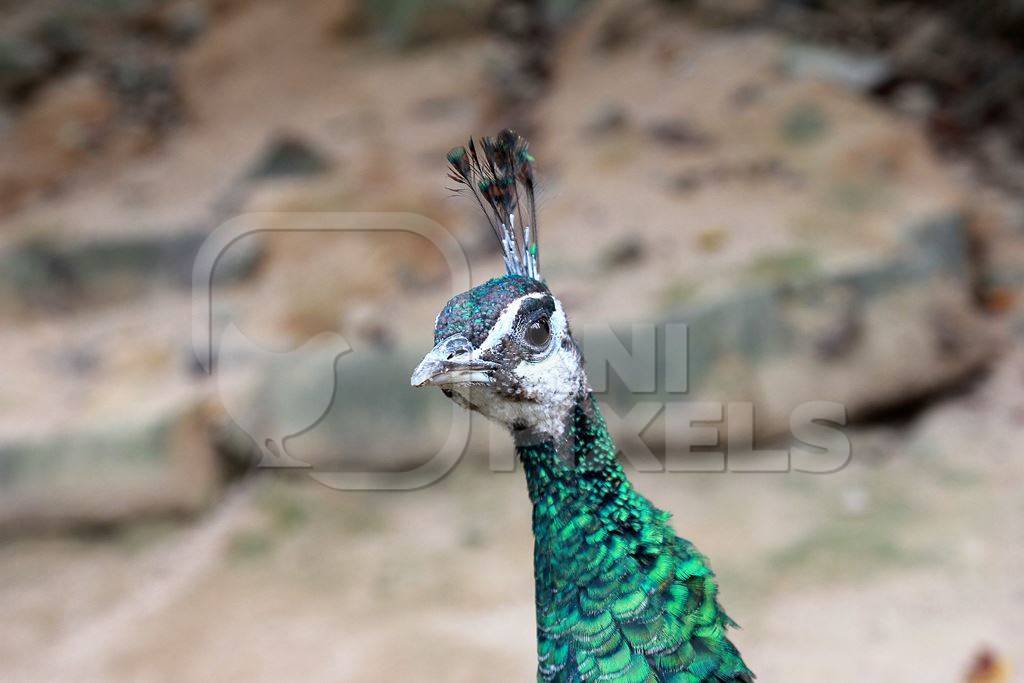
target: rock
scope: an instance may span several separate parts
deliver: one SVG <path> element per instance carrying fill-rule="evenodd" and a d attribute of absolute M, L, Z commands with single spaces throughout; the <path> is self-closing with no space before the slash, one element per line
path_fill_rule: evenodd
<path fill-rule="evenodd" d="M 692 192 L 704 187 L 712 187 L 720 185 L 758 184 L 771 182 L 784 187 L 798 188 L 803 184 L 804 178 L 777 157 L 766 157 L 743 162 L 722 162 L 692 167 L 672 177 L 669 186 L 671 190 L 683 194 Z M 698 240 L 702 247 L 710 246 Z"/>
<path fill-rule="evenodd" d="M 471 109 L 472 103 L 459 96 L 431 96 L 418 101 L 412 108 L 412 114 L 418 119 L 424 121 L 434 121 L 443 120 L 459 114 L 467 114 Z"/>
<path fill-rule="evenodd" d="M 76 239 L 37 238 L 14 243 L 0 249 L 0 309 L 24 309 L 63 310 L 77 303 L 122 301 L 133 298 L 161 283 L 182 288 L 191 287 L 193 267 L 196 255 L 209 234 L 205 228 L 171 228 L 146 233 L 98 235 Z M 263 255 L 263 242 L 256 236 L 249 236 L 234 243 L 221 257 L 213 274 L 215 285 L 238 282 L 252 273 Z"/>
<path fill-rule="evenodd" d="M 268 142 L 247 173 L 247 177 L 252 180 L 275 179 L 279 178 L 316 176 L 326 172 L 332 168 L 331 160 L 300 135 L 286 132 L 277 134 Z"/>
<path fill-rule="evenodd" d="M 194 0 L 173 5 L 165 12 L 163 19 L 165 34 L 171 43 L 178 46 L 185 46 L 191 43 L 205 31 L 209 22 L 209 13 L 206 4 Z"/>
<path fill-rule="evenodd" d="M 924 120 L 931 116 L 938 108 L 938 101 L 933 88 L 924 83 L 907 83 L 897 87 L 891 96 L 892 105 L 899 111 L 911 117 Z"/>
<path fill-rule="evenodd" d="M 16 39 L 0 39 L 0 95 L 9 100 L 20 100 L 40 86 L 48 76 L 53 65 L 51 55 L 42 47 L 32 42 Z"/>
<path fill-rule="evenodd" d="M 109 140 L 116 120 L 118 105 L 105 85 L 90 73 L 79 72 L 65 77 L 53 79 L 36 91 L 30 101 L 23 104 L 12 117 L 4 136 L 4 152 L 0 157 L 0 209 L 9 210 L 16 207 L 26 199 L 58 188 L 67 181 L 78 166 L 94 158 L 97 151 L 102 149 Z"/>
<path fill-rule="evenodd" d="M 350 0 L 339 3 L 330 8 L 330 15 L 325 18 L 324 24 L 328 26 L 331 36 L 343 40 L 362 36 L 370 29 L 370 13 L 366 3 L 356 0 Z"/>
<path fill-rule="evenodd" d="M 658 121 L 648 126 L 647 131 L 649 137 L 654 141 L 660 144 L 673 147 L 705 148 L 710 146 L 713 142 L 710 136 L 697 128 L 690 122 L 684 119 L 673 119 L 669 120 Z"/>
<path fill-rule="evenodd" d="M 766 0 L 696 0 L 695 4 L 699 16 L 709 23 L 717 25 L 730 25 L 745 24 L 756 20 L 764 16 L 769 9 L 770 2 Z"/>
<path fill-rule="evenodd" d="M 676 175 L 672 180 L 671 185 L 671 189 L 675 192 L 682 194 L 689 194 L 699 189 L 702 182 L 701 174 L 695 170 L 689 170 Z"/>
<path fill-rule="evenodd" d="M 1020 306 L 1024 298 L 1024 242 L 1021 238 L 1024 233 L 1024 212 L 1021 208 L 1018 194 L 1009 189 L 979 188 L 974 195 L 971 227 L 972 243 L 976 249 L 975 255 L 977 267 L 977 290 L 981 304 L 988 313 L 1006 320 L 1018 337 L 1024 337 L 1024 307 Z"/>
<path fill-rule="evenodd" d="M 587 137 L 599 138 L 609 134 L 619 132 L 626 128 L 628 121 L 627 111 L 621 106 L 616 104 L 607 104 L 594 114 L 585 126 L 584 133 Z"/>
<path fill-rule="evenodd" d="M 790 143 L 801 144 L 816 142 L 826 134 L 828 129 L 828 122 L 824 113 L 819 106 L 812 104 L 802 104 L 791 109 L 786 115 L 782 123 L 781 132 L 783 139 Z"/>
<path fill-rule="evenodd" d="M 859 92 L 869 92 L 883 84 L 891 77 L 892 71 L 891 65 L 886 58 L 877 56 L 858 55 L 834 49 L 800 45 L 787 49 L 783 58 L 783 69 L 786 74 L 795 78 L 811 78 L 834 83 Z"/>
<path fill-rule="evenodd" d="M 49 163 L 53 163 L 52 174 L 64 174 L 69 171 L 71 161 L 102 146 L 116 112 L 116 105 L 100 82 L 85 73 L 52 82 L 37 95 L 30 107 L 25 110 L 16 125 L 22 148 L 37 166 Z"/>
<path fill-rule="evenodd" d="M 697 237 L 696 246 L 701 250 L 705 252 L 716 252 L 721 250 L 725 245 L 729 238 L 728 231 L 721 227 L 715 227 L 702 231 Z"/>
<path fill-rule="evenodd" d="M 0 430 L 0 533 L 23 533 L 44 527 L 73 527 L 124 522 L 151 515 L 194 513 L 210 502 L 220 487 L 220 466 L 210 441 L 202 394 L 190 388 L 165 386 L 141 395 L 124 396 L 113 405 L 78 414 L 73 418 L 41 430 L 7 422 Z"/>
<path fill-rule="evenodd" d="M 689 331 L 689 395 L 638 393 L 607 396 L 620 417 L 648 402 L 703 401 L 753 404 L 758 434 L 786 435 L 794 406 L 809 399 L 843 404 L 851 420 L 963 382 L 988 363 L 995 349 L 996 323 L 979 308 L 975 297 L 978 262 L 963 217 L 972 211 L 977 190 L 936 157 L 921 127 L 852 89 L 778 74 L 790 45 L 761 32 L 711 32 L 662 10 L 645 42 L 629 43 L 595 61 L 590 52 L 599 28 L 584 23 L 566 44 L 545 108 L 543 149 L 558 162 L 558 193 L 550 193 L 543 213 L 559 226 L 542 237 L 549 277 L 565 304 L 575 331 L 621 322 L 687 323 Z M 683 156 L 649 139 L 635 140 L 610 169 L 608 145 L 580 145 L 578 132 L 586 117 L 611 99 L 647 113 L 644 124 L 677 120 L 682 111 L 689 126 L 714 140 L 714 145 Z M 597 258 L 606 244 L 637 235 L 648 245 L 641 278 L 634 269 L 595 271 L 581 268 L 588 245 Z M 617 79 L 612 90 L 593 87 L 642 63 L 653 70 L 642 78 Z M 1009 230 L 998 256 L 1008 282 L 1014 269 Z M 670 65 L 659 61 L 660 44 L 684 44 Z M 652 447 L 666 428 L 653 424 L 646 435 Z M 998 306 L 1008 306 L 1015 292 L 1004 284 Z M 720 227 L 730 238 L 720 242 L 708 229 Z M 599 358 L 587 359 L 590 373 L 600 368 Z M 626 325 L 621 345 L 631 348 Z M 570 262 L 553 265 L 554 253 Z"/>
<path fill-rule="evenodd" d="M 106 75 L 109 86 L 119 102 L 121 115 L 126 121 L 138 125 L 149 134 L 159 137 L 184 120 L 185 104 L 174 63 L 138 50 L 127 49 L 110 60 L 106 66 Z"/>
<path fill-rule="evenodd" d="M 999 653 L 988 647 L 982 647 L 975 655 L 966 672 L 965 680 L 969 683 L 1010 683 L 1012 670 L 1010 663 Z"/>
<path fill-rule="evenodd" d="M 980 369 L 989 360 L 998 338 L 973 303 L 964 219 L 958 215 L 942 216 L 910 232 L 901 250 L 884 259 L 855 268 L 833 270 L 803 258 L 780 258 L 770 267 L 756 266 L 756 280 L 745 284 L 739 279 L 728 296 L 683 301 L 667 320 L 688 325 L 689 391 L 685 396 L 660 395 L 658 400 L 751 401 L 757 408 L 757 435 L 776 436 L 788 432 L 791 412 L 803 401 L 834 401 L 843 404 L 851 419 L 941 388 Z M 639 400 L 651 400 L 651 395 L 616 394 L 614 384 L 609 399 L 622 415 Z M 897 352 L 901 348 L 913 348 L 913 353 Z"/>
<path fill-rule="evenodd" d="M 376 33 L 388 43 L 403 48 L 450 40 L 475 34 L 485 26 L 491 10 L 486 4 L 463 3 L 456 0 L 443 0 L 436 2 L 427 2 L 423 0 L 413 0 L 405 3 L 366 3 L 370 24 Z"/>
<path fill-rule="evenodd" d="M 762 99 L 764 95 L 764 88 L 761 84 L 751 83 L 744 83 L 735 89 L 730 96 L 730 101 L 738 108 L 746 108 L 756 103 Z"/>
<path fill-rule="evenodd" d="M 35 31 L 35 36 L 40 45 L 49 52 L 56 67 L 60 68 L 68 66 L 77 61 L 86 54 L 89 44 L 88 37 L 80 22 L 76 21 L 71 15 L 63 14 L 56 14 L 43 20 Z"/>
<path fill-rule="evenodd" d="M 600 259 L 603 267 L 609 269 L 613 269 L 625 267 L 641 262 L 645 255 L 645 245 L 640 239 L 633 237 L 623 239 L 611 245 L 603 254 Z"/>
<path fill-rule="evenodd" d="M 401 470 L 429 459 L 444 446 L 453 415 L 452 407 L 431 392 L 416 391 L 409 388 L 409 374 L 422 356 L 420 349 L 378 347 L 331 333 L 322 333 L 293 350 L 281 352 L 265 349 L 248 338 L 232 333 L 218 349 L 217 371 L 228 377 L 245 377 L 243 381 L 218 379 L 218 402 L 238 431 L 233 438 L 236 443 L 247 441 L 260 446 L 262 467 L 311 467 L 320 472 L 336 470 L 382 472 Z M 351 340 L 355 348 L 346 348 Z"/>
<path fill-rule="evenodd" d="M 643 40 L 653 21 L 658 19 L 652 16 L 652 7 L 628 3 L 606 3 L 593 11 L 597 14 L 597 25 L 592 38 L 592 49 L 604 53 L 614 53 L 627 48 Z"/>
<path fill-rule="evenodd" d="M 860 486 L 854 486 L 841 491 L 841 507 L 842 511 L 846 516 L 853 517 L 863 517 L 871 512 L 872 504 L 871 495 L 870 491 Z"/>

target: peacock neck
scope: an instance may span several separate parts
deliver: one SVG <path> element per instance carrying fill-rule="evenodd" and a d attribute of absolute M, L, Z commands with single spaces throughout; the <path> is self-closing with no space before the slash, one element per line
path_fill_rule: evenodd
<path fill-rule="evenodd" d="M 558 543 L 557 532 L 569 525 L 596 524 L 610 530 L 639 532 L 650 506 L 646 499 L 636 494 L 616 457 L 616 448 L 597 404 L 591 393 L 586 391 L 578 400 L 568 420 L 563 443 L 558 444 L 551 440 L 529 445 L 518 445 L 517 451 L 525 471 L 530 497 L 534 507 L 534 531 L 540 553 L 551 549 L 543 547 L 546 542 Z"/>
<path fill-rule="evenodd" d="M 552 442 L 517 447 L 524 466 L 533 507 L 535 595 L 538 645 L 538 680 L 685 680 L 694 683 L 720 681 L 752 683 L 750 673 L 724 631 L 732 623 L 717 603 L 715 578 L 702 557 L 687 540 L 677 537 L 669 522 L 669 516 L 633 489 L 615 458 L 615 447 L 594 400 L 588 393 L 576 403 L 568 429 L 571 449 Z"/>
<path fill-rule="evenodd" d="M 604 561 L 621 556 L 629 548 L 644 548 L 655 554 L 663 552 L 664 524 L 668 517 L 634 490 L 616 459 L 616 448 L 595 401 L 588 391 L 576 404 L 566 432 L 571 448 L 567 449 L 550 441 L 516 448 L 524 467 L 533 508 L 534 560 L 538 637 L 544 639 L 544 629 L 539 625 L 547 623 L 560 600 L 576 601 L 565 596 L 586 590 L 591 582 L 602 580 L 595 568 Z"/>

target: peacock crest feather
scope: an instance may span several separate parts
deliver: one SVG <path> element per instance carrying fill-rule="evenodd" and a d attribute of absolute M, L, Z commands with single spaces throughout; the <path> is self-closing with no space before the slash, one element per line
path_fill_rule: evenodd
<path fill-rule="evenodd" d="M 534 181 L 532 164 L 534 160 L 528 151 L 528 142 L 514 131 L 506 129 L 494 137 L 482 137 L 478 144 L 471 138 L 466 147 L 452 148 L 447 157 L 450 166 L 449 177 L 457 186 L 448 189 L 455 191 L 465 190 L 471 193 L 483 211 L 501 246 L 507 272 L 511 275 L 518 275 L 540 280 Z"/>

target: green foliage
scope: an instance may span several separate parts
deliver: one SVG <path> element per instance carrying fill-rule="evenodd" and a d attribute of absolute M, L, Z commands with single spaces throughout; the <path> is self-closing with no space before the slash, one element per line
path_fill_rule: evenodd
<path fill-rule="evenodd" d="M 675 278 L 666 285 L 660 293 L 661 306 L 666 309 L 670 309 L 687 303 L 693 300 L 700 288 L 698 284 L 692 281 L 681 278 Z"/>
<path fill-rule="evenodd" d="M 130 555 L 152 548 L 157 543 L 164 542 L 181 528 L 181 520 L 165 520 L 155 519 L 137 522 L 117 531 L 113 537 L 118 547 Z"/>
<path fill-rule="evenodd" d="M 255 560 L 265 557 L 273 548 L 273 541 L 265 532 L 252 530 L 238 533 L 231 538 L 228 549 L 229 558 L 236 560 Z"/>
<path fill-rule="evenodd" d="M 781 132 L 784 139 L 788 142 L 796 144 L 808 143 L 817 141 L 827 132 L 828 124 L 825 114 L 817 104 L 805 104 L 793 108 L 786 116 L 783 122 Z"/>
<path fill-rule="evenodd" d="M 398 47 L 407 47 L 466 35 L 483 29 L 486 15 L 486 5 L 473 3 L 468 0 L 443 0 L 431 2 L 424 0 L 380 0 L 363 3 L 363 10 L 369 18 L 370 25 L 385 42 Z"/>
<path fill-rule="evenodd" d="M 884 186 L 880 184 L 874 184 L 862 181 L 841 182 L 829 190 L 830 199 L 838 208 L 851 213 L 860 213 L 870 208 L 879 199 L 879 195 L 884 191 Z"/>
<path fill-rule="evenodd" d="M 802 250 L 793 250 L 766 254 L 758 257 L 749 266 L 746 273 L 752 279 L 771 283 L 788 282 L 805 278 L 819 273 L 819 265 L 815 257 L 812 253 Z"/>

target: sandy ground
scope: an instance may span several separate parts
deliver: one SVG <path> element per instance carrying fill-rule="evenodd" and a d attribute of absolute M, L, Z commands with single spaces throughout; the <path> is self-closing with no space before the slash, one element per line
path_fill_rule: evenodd
<path fill-rule="evenodd" d="M 194 526 L 160 525 L 130 528 L 113 536 L 20 541 L 0 548 L 0 675 L 6 680 L 202 681 L 357 680 L 529 680 L 534 658 L 529 506 L 520 473 L 489 473 L 478 460 L 466 460 L 444 481 L 418 492 L 390 493 L 337 493 L 306 480 L 267 473 L 240 485 L 225 504 Z M 989 646 L 1020 668 L 1024 662 L 1024 505 L 1019 495 L 1024 467 L 1017 450 L 1024 434 L 1024 403 L 1020 398 L 1024 355 L 1007 359 L 970 393 L 936 404 L 902 427 L 878 426 L 850 431 L 854 449 L 850 466 L 835 474 L 636 474 L 636 486 L 675 514 L 677 529 L 708 553 L 721 579 L 723 602 L 743 627 L 734 637 L 762 681 L 957 681 L 978 650 Z"/>

